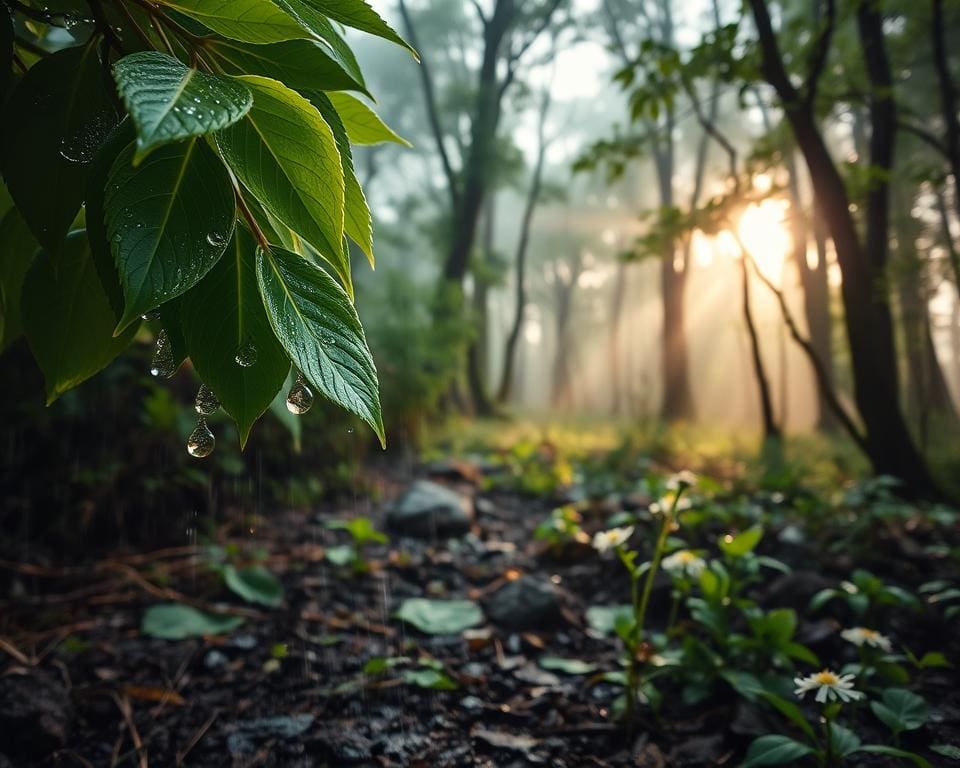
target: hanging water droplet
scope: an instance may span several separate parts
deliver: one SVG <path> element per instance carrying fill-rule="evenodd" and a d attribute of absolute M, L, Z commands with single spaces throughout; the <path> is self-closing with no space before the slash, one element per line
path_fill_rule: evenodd
<path fill-rule="evenodd" d="M 246 368 L 251 367 L 256 364 L 258 357 L 258 351 L 252 341 L 248 339 L 241 344 L 237 351 L 235 358 L 237 365 Z"/>
<path fill-rule="evenodd" d="M 288 411 L 295 415 L 303 415 L 312 407 L 314 396 L 311 390 L 307 385 L 302 373 L 298 372 L 296 379 L 287 396 L 286 403 Z"/>
<path fill-rule="evenodd" d="M 160 313 L 159 309 L 155 309 L 147 312 L 141 315 L 142 320 L 150 322 L 158 320 L 160 317 Z"/>
<path fill-rule="evenodd" d="M 187 443 L 187 450 L 190 455 L 199 458 L 203 458 L 208 456 L 213 452 L 216 441 L 206 422 L 205 418 L 202 417 L 198 419 L 196 427 L 189 437 Z"/>
<path fill-rule="evenodd" d="M 165 330 L 161 330 L 157 338 L 151 365 L 150 371 L 153 376 L 161 378 L 169 378 L 176 373 L 176 367 L 171 343 Z"/>
<path fill-rule="evenodd" d="M 212 390 L 205 384 L 201 384 L 195 399 L 195 409 L 198 414 L 202 416 L 209 416 L 215 413 L 219 409 L 221 405 L 219 400 Z"/>
<path fill-rule="evenodd" d="M 208 234 L 206 238 L 209 244 L 214 247 L 220 248 L 225 244 L 226 238 L 223 233 L 214 231 Z"/>

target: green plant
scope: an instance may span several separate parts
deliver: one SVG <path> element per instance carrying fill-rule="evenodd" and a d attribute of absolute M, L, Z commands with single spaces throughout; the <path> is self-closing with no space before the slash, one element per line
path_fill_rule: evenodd
<path fill-rule="evenodd" d="M 556 551 L 571 543 L 587 544 L 591 540 L 581 527 L 582 517 L 573 505 L 564 505 L 553 510 L 548 517 L 539 524 L 534 531 L 534 539 L 545 542 L 550 550 Z"/>
<path fill-rule="evenodd" d="M 597 533 L 593 541 L 594 547 L 602 553 L 613 548 L 629 575 L 631 588 L 632 621 L 629 627 L 618 628 L 618 633 L 624 641 L 628 655 L 625 682 L 625 697 L 624 716 L 628 727 L 633 727 L 638 702 L 643 698 L 650 699 L 649 694 L 644 693 L 645 684 L 642 675 L 643 666 L 654 656 L 654 648 L 645 632 L 645 622 L 654 580 L 665 553 L 668 537 L 675 523 L 675 515 L 686 490 L 696 484 L 696 478 L 691 472 L 682 472 L 672 478 L 668 484 L 670 492 L 659 505 L 660 526 L 650 561 L 641 564 L 637 564 L 638 552 L 627 548 L 627 544 L 633 533 L 633 527 L 617 528 Z"/>
<path fill-rule="evenodd" d="M 108 0 L 48 4 L 6 0 L 2 22 L 15 35 L 4 35 L 4 71 L 17 73 L 3 81 L 4 120 L 0 238 L 5 258 L 0 280 L 0 351 L 23 332 L 45 377 L 48 403 L 100 371 L 128 346 L 145 320 L 157 338 L 152 373 L 171 377 L 188 356 L 204 383 L 195 401 L 200 420 L 187 445 L 192 456 L 208 456 L 216 443 L 205 419 L 221 406 L 237 424 L 241 446 L 294 367 L 298 375 L 286 399 L 289 410 L 303 414 L 317 392 L 365 420 L 384 442 L 377 375 L 353 301 L 349 245 L 352 241 L 373 263 L 371 216 L 353 168 L 350 143 L 403 142 L 352 91 L 367 94 L 360 68 L 335 24 L 344 24 L 407 46 L 364 0 L 240 0 L 228 3 Z"/>
<path fill-rule="evenodd" d="M 851 575 L 850 580 L 841 581 L 840 588 L 829 588 L 819 591 L 810 601 L 810 611 L 816 611 L 832 600 L 841 599 L 857 617 L 863 620 L 872 619 L 883 607 L 907 607 L 915 610 L 920 608 L 920 602 L 915 595 L 900 587 L 888 585 L 871 573 L 863 569 L 857 569 Z"/>
<path fill-rule="evenodd" d="M 751 743 L 741 768 L 751 768 L 755 766 L 794 765 L 809 758 L 822 768 L 842 765 L 856 753 L 872 753 L 907 759 L 920 768 L 930 768 L 929 763 L 921 756 L 898 747 L 879 744 L 864 744 L 849 722 L 845 726 L 838 721 L 846 703 L 864 699 L 866 695 L 854 688 L 854 675 L 839 675 L 826 669 L 807 677 L 795 679 L 795 694 L 801 698 L 808 692 L 815 693 L 815 700 L 820 705 L 818 720 L 821 730 L 820 735 L 795 704 L 781 700 L 777 708 L 798 728 L 805 738 L 801 741 L 781 734 L 771 734 L 759 737 Z M 883 702 L 871 702 L 871 708 L 893 731 L 896 738 L 902 730 L 918 728 L 926 721 L 926 709 L 923 701 L 909 692 L 890 688 L 885 694 Z"/>
<path fill-rule="evenodd" d="M 356 573 L 362 573 L 369 570 L 369 564 L 364 556 L 364 549 L 371 544 L 385 544 L 389 542 L 388 536 L 375 528 L 371 520 L 366 517 L 358 517 L 348 520 L 335 520 L 327 522 L 327 527 L 334 530 L 342 530 L 347 532 L 350 537 L 349 543 L 329 548 L 326 553 L 327 559 L 335 565 L 343 567 L 349 566 Z"/>

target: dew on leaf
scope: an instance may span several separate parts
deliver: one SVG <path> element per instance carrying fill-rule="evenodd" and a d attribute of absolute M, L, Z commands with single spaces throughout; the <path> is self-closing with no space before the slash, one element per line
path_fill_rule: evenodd
<path fill-rule="evenodd" d="M 195 398 L 195 410 L 201 416 L 209 416 L 215 413 L 219 409 L 221 405 L 219 400 L 213 391 L 205 384 L 201 384 Z"/>
<path fill-rule="evenodd" d="M 312 391 L 307 385 L 302 373 L 298 372 L 295 383 L 292 386 L 287 396 L 286 405 L 289 412 L 295 415 L 303 415 L 312 407 L 314 396 Z"/>
<path fill-rule="evenodd" d="M 161 330 L 160 334 L 158 335 L 150 369 L 152 375 L 159 378 L 169 378 L 176 373 L 176 366 L 173 354 L 172 345 L 168 335 L 165 330 Z"/>
<path fill-rule="evenodd" d="M 205 418 L 202 417 L 198 419 L 197 426 L 190 435 L 187 442 L 187 451 L 192 457 L 203 458 L 209 456 L 214 450 L 216 442 L 215 438 L 208 426 Z"/>
<path fill-rule="evenodd" d="M 251 367 L 256 364 L 258 357 L 258 350 L 251 340 L 248 339 L 241 344 L 236 353 L 235 362 L 240 366 L 246 368 Z"/>

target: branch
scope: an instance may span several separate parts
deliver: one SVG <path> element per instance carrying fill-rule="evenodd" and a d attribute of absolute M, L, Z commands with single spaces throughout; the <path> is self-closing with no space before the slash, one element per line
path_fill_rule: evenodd
<path fill-rule="evenodd" d="M 517 50 L 508 52 L 506 59 L 507 72 L 499 89 L 500 98 L 515 79 L 517 65 L 519 61 L 548 26 L 554 14 L 564 0 L 550 0 L 543 10 L 541 18 L 529 36 L 522 42 Z"/>
<path fill-rule="evenodd" d="M 946 158 L 949 158 L 949 152 L 948 148 L 939 138 L 922 126 L 908 122 L 902 119 L 898 119 L 896 123 L 896 128 L 904 132 L 912 134 L 920 139 Z"/>
<path fill-rule="evenodd" d="M 440 119 L 435 96 L 435 89 L 425 50 L 418 42 L 416 32 L 404 0 L 399 0 L 399 9 L 403 19 L 409 41 L 414 48 L 420 52 L 420 72 L 423 91 L 426 104 L 429 123 L 448 184 L 448 189 L 453 208 L 456 209 L 459 199 L 459 191 L 458 178 L 451 162 L 444 143 L 444 134 Z"/>
<path fill-rule="evenodd" d="M 793 85 L 786 70 L 765 0 L 747 0 L 751 9 L 759 39 L 762 57 L 762 69 L 767 80 L 776 90 L 787 111 L 795 111 L 799 107 L 797 90 Z"/>
<path fill-rule="evenodd" d="M 805 90 L 804 101 L 807 105 L 812 105 L 815 99 L 820 79 L 825 67 L 829 54 L 836 21 L 836 15 L 835 0 L 827 0 L 827 17 L 824 25 L 821 29 L 812 49 L 809 70 L 804 86 Z M 820 6 L 818 1 L 815 9 L 819 11 Z M 818 17 L 815 21 L 820 21 Z"/>
<path fill-rule="evenodd" d="M 480 20 L 484 27 L 488 26 L 489 21 L 478 1 L 479 0 L 469 0 L 475 9 Z"/>
<path fill-rule="evenodd" d="M 737 150 L 731 142 L 716 126 L 715 121 L 704 114 L 700 102 L 699 97 L 692 83 L 685 77 L 680 77 L 684 89 L 690 99 L 694 113 L 699 123 L 705 132 L 715 140 L 726 153 L 728 157 L 730 175 L 734 182 L 735 188 L 739 187 L 737 167 Z"/>
<path fill-rule="evenodd" d="M 785 323 L 793 339 L 804 352 L 813 368 L 816 380 L 825 401 L 857 446 L 866 453 L 867 449 L 866 439 L 840 401 L 831 383 L 823 363 L 810 341 L 801 334 L 783 293 L 760 269 L 756 261 L 735 230 L 731 229 L 743 256 L 749 261 L 755 273 L 763 283 L 776 297 Z"/>

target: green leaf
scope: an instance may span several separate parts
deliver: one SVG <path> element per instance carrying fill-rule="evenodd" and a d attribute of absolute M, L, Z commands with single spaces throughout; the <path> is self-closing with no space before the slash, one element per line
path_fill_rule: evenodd
<path fill-rule="evenodd" d="M 182 13 L 229 38 L 257 44 L 275 42 L 306 37 L 308 34 L 297 21 L 284 12 L 271 0 L 157 0 L 162 4 Z"/>
<path fill-rule="evenodd" d="M 237 227 L 226 251 L 211 271 L 180 300 L 180 320 L 187 352 L 201 379 L 217 396 L 223 408 L 236 422 L 242 447 L 246 444 L 252 425 L 264 413 L 283 386 L 290 369 L 289 358 L 273 332 L 258 287 L 256 269 L 256 244 L 251 234 L 243 227 Z M 249 342 L 257 351 L 257 361 L 253 366 L 243 367 L 236 364 L 236 351 Z"/>
<path fill-rule="evenodd" d="M 125 56 L 113 65 L 113 72 L 119 93 L 137 130 L 137 148 L 134 157 L 134 166 L 156 147 L 194 136 L 198 136 L 225 128 L 243 117 L 250 109 L 253 99 L 249 89 L 235 79 L 203 73 L 188 67 L 172 56 L 156 51 L 142 51 Z"/>
<path fill-rule="evenodd" d="M 211 40 L 207 47 L 226 65 L 225 69 L 230 73 L 259 75 L 281 81 L 292 89 L 351 90 L 367 93 L 363 80 L 358 80 L 338 59 L 333 51 L 321 43 L 309 40 L 294 40 L 262 45 L 252 45 L 234 41 Z"/>
<path fill-rule="evenodd" d="M 345 25 L 391 41 L 407 49 L 419 60 L 417 52 L 390 27 L 369 5 L 365 0 L 303 0 L 304 4 L 309 5 L 332 19 Z"/>
<path fill-rule="evenodd" d="M 347 544 L 327 548 L 325 552 L 326 559 L 338 567 L 344 567 L 354 562 L 357 558 L 357 553 L 352 545 Z"/>
<path fill-rule="evenodd" d="M 384 544 L 389 543 L 389 538 L 383 533 L 377 530 L 369 518 L 361 516 L 347 520 L 332 520 L 327 523 L 328 528 L 336 530 L 344 530 L 348 532 L 356 544 L 363 544 L 370 542 Z"/>
<path fill-rule="evenodd" d="M 754 766 L 786 765 L 805 757 L 813 754 L 814 750 L 807 745 L 784 736 L 778 735 L 765 735 L 754 740 L 748 749 L 745 761 L 741 764 L 741 768 L 750 768 Z"/>
<path fill-rule="evenodd" d="M 619 605 L 604 605 L 590 606 L 585 613 L 586 620 L 590 628 L 603 635 L 612 635 L 619 619 L 623 618 L 633 621 L 633 607 L 627 604 Z"/>
<path fill-rule="evenodd" d="M 861 745 L 861 739 L 852 730 L 834 723 L 831 727 L 831 739 L 834 753 L 841 757 L 845 757 L 857 751 Z"/>
<path fill-rule="evenodd" d="M 326 16 L 312 8 L 308 0 L 276 0 L 280 5 L 303 26 L 324 42 L 333 57 L 353 80 L 360 85 L 360 92 L 367 93 L 364 77 L 354 54 L 350 46 L 338 30 L 338 26 L 331 22 Z"/>
<path fill-rule="evenodd" d="M 374 266 L 372 219 L 366 199 L 355 172 L 350 144 L 344 125 L 328 96 L 322 93 L 310 93 L 309 98 L 333 132 L 340 155 L 345 183 L 345 216 L 344 231 L 361 249 L 368 259 L 370 265 Z"/>
<path fill-rule="evenodd" d="M 856 751 L 904 758 L 911 761 L 919 768 L 931 768 L 931 764 L 921 756 L 915 753 L 885 745 L 864 745 Z"/>
<path fill-rule="evenodd" d="M 134 141 L 135 134 L 131 120 L 125 120 L 110 133 L 95 155 L 90 167 L 87 183 L 85 210 L 85 225 L 97 274 L 117 321 L 122 318 L 124 305 L 123 292 L 107 234 L 105 219 L 104 200 L 110 171 L 119 154 Z"/>
<path fill-rule="evenodd" d="M 352 295 L 349 259 L 344 257 L 342 243 L 344 223 L 344 177 L 338 149 L 331 129 L 307 99 L 277 81 L 255 76 L 240 77 L 254 91 L 254 106 L 244 119 L 216 135 L 217 144 L 234 173 L 262 204 L 266 210 L 309 242 L 334 268 L 347 291 Z"/>
<path fill-rule="evenodd" d="M 275 608 L 282 604 L 284 593 L 283 587 L 280 581 L 264 567 L 259 565 L 238 569 L 231 565 L 227 565 L 223 571 L 225 586 L 245 601 Z"/>
<path fill-rule="evenodd" d="M 763 699 L 769 703 L 783 715 L 800 729 L 812 740 L 816 739 L 815 732 L 799 707 L 795 704 L 769 691 L 765 691 L 760 694 Z"/>
<path fill-rule="evenodd" d="M 720 549 L 726 554 L 733 557 L 740 557 L 749 553 L 757 546 L 763 534 L 763 530 L 762 526 L 754 526 L 733 537 L 727 536 L 721 537 L 718 542 Z"/>
<path fill-rule="evenodd" d="M 404 682 L 423 689 L 456 691 L 458 687 L 455 681 L 443 672 L 430 668 L 419 668 L 403 670 L 401 677 Z"/>
<path fill-rule="evenodd" d="M 89 163 L 101 142 L 117 122 L 117 116 L 104 87 L 95 39 L 86 45 L 68 48 L 41 58 L 20 81 L 4 109 L 4 114 L 12 118 L 4 120 L 2 155 L 3 178 L 18 208 L 39 243 L 51 251 L 59 248 L 83 202 Z"/>
<path fill-rule="evenodd" d="M 590 674 L 598 669 L 596 665 L 579 659 L 558 657 L 549 655 L 544 655 L 538 661 L 539 665 L 546 670 L 557 671 L 570 675 L 583 675 Z"/>
<path fill-rule="evenodd" d="M 212 635 L 225 634 L 235 629 L 243 623 L 243 618 L 234 616 L 219 615 L 202 612 L 192 607 L 175 603 L 153 605 L 146 610 L 141 623 L 141 633 L 154 638 L 174 640 Z"/>
<path fill-rule="evenodd" d="M 121 329 L 140 315 L 189 290 L 213 267 L 229 243 L 235 223 L 236 202 L 227 171 L 212 151 L 200 140 L 194 138 L 157 149 L 135 169 L 132 164 L 134 150 L 132 145 L 121 152 L 111 169 L 105 202 L 107 232 L 123 289 L 125 301 L 124 315 L 117 327 Z"/>
<path fill-rule="evenodd" d="M 895 733 L 917 729 L 921 727 L 927 722 L 929 715 L 926 702 L 922 697 L 908 690 L 899 688 L 889 688 L 884 691 L 880 701 L 870 701 L 870 706 L 875 715 Z"/>
<path fill-rule="evenodd" d="M 353 144 L 364 145 L 371 145 L 386 142 L 397 143 L 410 148 L 412 144 L 389 128 L 374 111 L 363 102 L 349 94 L 338 92 L 332 92 L 327 95 L 340 116 L 350 140 Z"/>
<path fill-rule="evenodd" d="M 930 747 L 931 751 L 954 760 L 960 760 L 960 746 L 945 744 L 935 744 Z"/>
<path fill-rule="evenodd" d="M 766 615 L 764 623 L 772 643 L 777 648 L 782 647 L 792 639 L 797 627 L 797 617 L 794 610 L 786 608 L 771 609 Z"/>
<path fill-rule="evenodd" d="M 464 630 L 482 624 L 485 619 L 480 608 L 475 602 L 468 600 L 433 600 L 422 598 L 407 598 L 401 605 L 395 616 L 427 634 L 441 635 L 450 634 L 458 634 Z"/>
<path fill-rule="evenodd" d="M 324 271 L 297 254 L 275 248 L 268 252 L 258 251 L 257 272 L 260 289 L 274 333 L 296 365 L 316 391 L 363 419 L 374 429 L 381 442 L 385 444 L 376 370 L 356 311 L 343 289 Z"/>
<path fill-rule="evenodd" d="M 12 78 L 14 46 L 14 28 L 12 12 L 9 7 L 2 7 L 0 11 L 0 104 L 5 103 L 7 94 Z"/>
<path fill-rule="evenodd" d="M 35 358 L 44 374 L 48 405 L 69 389 L 76 386 L 105 367 L 130 343 L 138 328 L 138 323 L 131 325 L 118 337 L 113 336 L 115 319 L 96 272 L 87 239 L 81 231 L 69 236 L 61 250 L 56 255 L 44 250 L 36 257 L 25 279 L 22 298 L 23 329 Z"/>
<path fill-rule="evenodd" d="M 37 243 L 16 207 L 7 211 L 0 222 L 0 293 L 0 353 L 22 334 L 21 304 L 21 296 L 26 275 L 38 248 Z"/>

